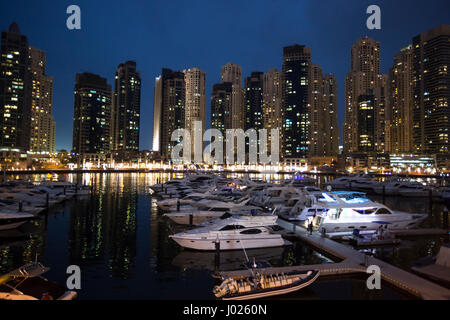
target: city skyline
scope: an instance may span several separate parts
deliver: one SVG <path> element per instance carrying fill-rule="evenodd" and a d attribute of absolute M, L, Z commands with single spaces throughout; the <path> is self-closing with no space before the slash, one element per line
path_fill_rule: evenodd
<path fill-rule="evenodd" d="M 345 20 L 347 28 L 339 25 L 339 17 L 331 17 L 331 11 L 339 4 L 331 3 L 322 11 L 322 17 L 331 19 L 311 22 L 319 10 L 306 3 L 294 4 L 288 0 L 292 13 L 287 14 L 289 10 L 275 8 L 287 15 L 285 20 L 277 22 L 276 32 L 263 27 L 255 40 L 238 34 L 237 30 L 220 30 L 220 32 L 229 32 L 228 38 L 238 41 L 246 40 L 248 44 L 242 48 L 238 45 L 223 51 L 224 46 L 214 47 L 206 36 L 207 31 L 201 31 L 206 50 L 192 50 L 199 40 L 195 40 L 192 46 L 187 46 L 182 34 L 177 38 L 171 38 L 172 45 L 178 41 L 189 50 L 182 50 L 184 54 L 175 54 L 176 60 L 172 55 L 170 44 L 161 39 L 153 43 L 153 50 L 143 50 L 133 35 L 130 43 L 136 43 L 135 49 L 130 46 L 109 54 L 109 47 L 112 41 L 106 26 L 97 30 L 88 28 L 92 23 L 92 13 L 98 5 L 79 1 L 83 16 L 81 31 L 70 31 L 65 28 L 64 4 L 52 5 L 47 14 L 50 18 L 45 24 L 31 28 L 26 18 L 34 5 L 30 4 L 16 15 L 8 17 L 0 16 L 5 23 L 0 26 L 5 31 L 13 21 L 17 22 L 23 35 L 27 35 L 29 43 L 44 51 L 47 56 L 47 73 L 55 77 L 53 110 L 56 122 L 56 149 L 71 149 L 72 128 L 64 123 L 72 123 L 73 111 L 73 90 L 75 74 L 85 72 L 95 73 L 107 79 L 108 84 L 114 84 L 114 71 L 118 64 L 130 60 L 136 61 L 142 74 L 142 88 L 141 149 L 152 149 L 153 107 L 153 93 L 154 81 L 163 67 L 180 70 L 198 67 L 206 72 L 207 117 L 206 124 L 210 124 L 210 98 L 213 85 L 220 82 L 221 66 L 230 61 L 243 67 L 242 78 L 246 78 L 254 71 L 267 72 L 271 68 L 281 69 L 283 47 L 297 43 L 311 47 L 314 62 L 321 66 L 324 74 L 330 73 L 336 76 L 338 84 L 339 127 L 342 128 L 344 109 L 344 83 L 345 75 L 350 69 L 350 47 L 358 37 L 368 35 L 381 43 L 381 73 L 386 74 L 392 65 L 394 55 L 411 43 L 413 37 L 442 23 L 448 22 L 445 13 L 445 3 L 437 1 L 425 6 L 418 2 L 410 3 L 411 9 L 406 12 L 400 11 L 401 4 L 380 3 L 383 14 L 382 31 L 369 31 L 365 26 L 367 4 L 364 2 L 353 5 L 351 9 L 343 10 L 340 17 L 354 15 L 354 21 Z M 225 19 L 219 11 L 223 3 L 207 4 L 201 1 L 194 2 L 191 7 L 174 8 L 174 12 L 189 16 L 189 12 L 213 12 L 212 16 L 202 22 L 208 25 L 212 18 Z M 267 9 L 274 6 L 268 3 L 260 5 L 264 11 L 260 17 L 256 14 L 247 20 L 236 18 L 236 27 L 241 26 L 251 27 L 251 21 L 257 21 L 259 26 L 271 16 Z M 297 30 L 290 30 L 288 24 L 295 22 L 293 12 L 302 9 L 298 18 L 307 17 L 304 27 Z M 146 21 L 130 23 L 141 26 L 135 30 L 138 38 L 146 34 L 149 29 Z M 436 16 L 431 23 L 425 19 L 420 19 L 419 14 L 426 14 L 427 10 L 443 13 L 442 17 Z M 89 54 L 79 47 L 71 52 L 63 49 L 73 48 L 73 40 L 79 44 L 86 44 L 93 48 Z M 332 26 L 332 30 L 347 29 L 344 35 L 333 37 L 331 33 L 324 36 L 322 32 Z M 113 17 L 121 12 L 121 6 L 117 4 L 105 9 Z M 100 31 L 104 32 L 104 39 L 92 43 L 92 37 L 97 37 Z M 134 4 L 121 14 L 126 15 L 140 5 Z M 128 34 L 133 27 L 130 26 L 119 30 Z M 67 57 L 66 62 L 61 68 L 61 56 Z M 48 31 L 59 24 L 62 30 Z M 209 51 L 209 60 L 204 61 L 205 51 Z M 246 4 L 242 9 L 242 16 L 249 8 Z M 149 39 L 157 34 L 157 30 L 149 33 Z M 38 11 L 48 8 L 48 4 L 44 3 Z M 103 45 L 103 50 L 96 50 L 98 45 Z M 170 35 L 172 26 L 166 30 Z M 155 18 L 155 23 L 163 18 Z M 145 52 L 146 60 L 141 56 Z M 59 44 L 58 37 L 63 41 Z"/>

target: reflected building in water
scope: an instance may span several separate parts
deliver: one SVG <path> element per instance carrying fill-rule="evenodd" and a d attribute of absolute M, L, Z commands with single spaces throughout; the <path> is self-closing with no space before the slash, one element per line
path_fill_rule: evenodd
<path fill-rule="evenodd" d="M 70 220 L 69 252 L 70 256 L 70 263 L 82 266 L 91 264 L 101 260 L 108 260 L 107 264 L 112 276 L 124 279 L 129 277 L 136 251 L 138 197 L 136 183 L 124 183 L 123 178 L 115 175 L 99 176 L 94 177 L 94 193 L 89 201 L 81 202 L 72 208 Z"/>

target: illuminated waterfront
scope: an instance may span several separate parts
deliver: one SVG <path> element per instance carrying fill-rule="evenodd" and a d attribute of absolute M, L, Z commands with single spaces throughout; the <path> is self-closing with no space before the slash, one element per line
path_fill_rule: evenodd
<path fill-rule="evenodd" d="M 166 180 L 168 175 L 146 174 L 104 174 L 80 176 L 60 176 L 61 179 L 92 184 L 94 188 L 93 195 L 85 199 L 73 200 L 51 210 L 49 214 L 31 225 L 26 225 L 18 231 L 0 234 L 0 273 L 4 273 L 33 260 L 37 254 L 40 261 L 51 267 L 48 278 L 65 283 L 65 270 L 68 265 L 76 264 L 82 268 L 82 288 L 79 292 L 80 299 L 212 299 L 211 290 L 216 281 L 210 276 L 214 271 L 214 254 L 184 251 L 167 237 L 179 229 L 160 216 L 155 204 L 156 199 L 149 194 L 148 186 L 160 179 Z M 375 299 L 379 298 L 390 299 L 404 298 L 403 294 L 386 286 L 381 292 L 368 292 L 364 280 L 322 279 L 306 290 L 286 298 L 311 299 Z M 376 255 L 389 262 L 408 270 L 414 260 L 423 256 L 436 254 L 441 244 L 449 239 L 444 237 L 406 239 L 400 247 L 376 251 Z M 332 261 L 298 241 L 292 248 L 249 251 L 249 255 L 268 260 L 273 266 L 283 266 L 326 263 Z M 430 206 L 426 200 L 413 200 L 403 201 L 399 198 L 386 198 L 386 204 L 405 211 L 428 212 Z M 242 252 L 222 254 L 220 270 L 229 270 L 238 268 L 245 258 Z M 425 226 L 442 227 L 442 204 L 435 203 Z M 270 179 L 278 179 L 282 177 L 266 177 Z"/>

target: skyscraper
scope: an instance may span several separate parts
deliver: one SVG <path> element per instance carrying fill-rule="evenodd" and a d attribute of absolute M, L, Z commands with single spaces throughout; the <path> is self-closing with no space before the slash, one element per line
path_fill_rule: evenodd
<path fill-rule="evenodd" d="M 373 94 L 370 94 L 372 90 L 368 90 L 368 94 L 358 96 L 357 110 L 358 132 L 357 130 L 358 151 L 363 152 L 371 152 L 375 151 L 375 128 L 376 124 L 375 119 L 375 98 Z"/>
<path fill-rule="evenodd" d="M 193 143 L 192 150 L 194 154 L 195 136 L 203 137 L 206 126 L 206 73 L 198 68 L 192 68 L 184 71 L 185 78 L 186 92 L 185 115 L 185 129 L 191 133 L 191 138 Z M 202 127 L 194 131 L 194 124 L 197 120 L 202 122 Z M 203 152 L 203 139 L 201 141 L 197 141 L 199 146 L 201 146 L 201 152 Z"/>
<path fill-rule="evenodd" d="M 369 149 L 365 147 L 361 150 L 361 146 L 366 144 L 358 140 L 361 136 L 358 127 L 359 123 L 358 120 L 360 112 L 360 103 L 366 99 L 368 95 L 373 94 L 373 89 L 383 83 L 385 77 L 380 75 L 380 43 L 367 37 L 357 39 L 351 49 L 351 69 L 346 78 L 345 91 L 345 113 L 344 136 L 344 151 L 348 153 L 355 152 L 362 152 Z M 374 113 L 377 114 L 377 106 L 374 104 Z M 366 129 L 361 131 L 367 132 Z M 375 145 L 375 140 L 372 141 Z"/>
<path fill-rule="evenodd" d="M 310 67 L 309 78 L 310 87 L 309 100 L 311 125 L 310 126 L 310 134 L 309 157 L 326 157 L 337 156 L 338 152 L 339 135 L 337 113 L 337 80 L 332 74 L 323 75 L 321 66 L 312 63 Z"/>
<path fill-rule="evenodd" d="M 211 128 L 217 129 L 221 131 L 223 136 L 225 137 L 227 129 L 232 129 L 232 118 L 231 114 L 232 104 L 232 82 L 225 82 L 223 83 L 214 85 L 212 94 L 211 99 Z"/>
<path fill-rule="evenodd" d="M 311 49 L 302 45 L 295 45 L 284 48 L 284 60 L 282 72 L 283 79 L 282 84 L 282 99 L 283 121 L 283 151 L 285 158 L 305 158 L 309 155 L 310 127 L 310 108 L 308 104 L 309 100 L 309 73 L 311 61 Z"/>
<path fill-rule="evenodd" d="M 339 152 L 339 138 L 340 134 L 338 122 L 338 85 L 336 77 L 330 73 L 323 76 L 323 130 L 323 156 L 336 156 Z"/>
<path fill-rule="evenodd" d="M 324 119 L 325 117 L 323 103 L 323 85 L 322 70 L 320 66 L 315 64 L 310 64 L 309 88 L 310 92 L 309 93 L 310 119 L 311 123 L 310 128 L 310 135 L 309 156 L 323 156 L 324 134 Z"/>
<path fill-rule="evenodd" d="M 46 152 L 53 153 L 55 150 L 55 122 L 52 114 L 53 100 L 53 77 L 46 76 L 46 59 L 45 52 L 30 46 L 29 51 L 31 78 L 31 116 L 30 139 L 30 151 L 35 152 Z"/>
<path fill-rule="evenodd" d="M 74 95 L 74 114 L 73 137 L 73 152 L 77 154 L 84 154 L 88 153 L 103 154 L 110 152 L 112 145 L 112 139 L 110 130 L 111 116 L 111 99 L 112 97 L 111 86 L 107 84 L 107 80 L 97 75 L 89 73 L 76 74 L 76 79 Z"/>
<path fill-rule="evenodd" d="M 173 142 L 171 141 L 172 135 L 175 130 L 185 128 L 185 98 L 186 88 L 184 74 L 181 72 L 172 72 L 165 76 L 163 89 L 163 114 L 162 121 L 164 130 L 162 132 L 162 158 L 167 160 L 170 158 L 173 147 L 181 141 Z"/>
<path fill-rule="evenodd" d="M 266 73 L 264 74 L 263 89 L 263 128 L 268 129 L 268 150 L 271 150 L 271 129 L 280 129 L 280 137 L 282 140 L 282 127 L 283 123 L 282 108 L 282 89 L 281 72 L 275 69 L 271 69 Z M 280 142 L 280 149 L 282 149 L 282 145 Z M 280 154 L 282 154 L 282 150 L 280 150 Z"/>
<path fill-rule="evenodd" d="M 375 121 L 375 130 L 374 135 L 375 147 L 375 151 L 379 153 L 386 153 L 386 114 L 388 110 L 390 104 L 389 99 L 388 79 L 388 75 L 380 74 L 377 78 L 377 85 L 372 91 L 374 95 Z"/>
<path fill-rule="evenodd" d="M 392 153 L 408 153 L 413 151 L 413 103 L 412 80 L 412 57 L 412 45 L 402 49 L 402 50 L 394 56 L 394 64 L 390 69 L 389 78 L 390 96 L 389 123 L 389 132 L 390 138 L 388 151 Z"/>
<path fill-rule="evenodd" d="M 169 155 L 169 144 L 173 130 L 184 128 L 185 124 L 185 81 L 183 72 L 175 71 L 170 69 L 164 68 L 160 76 L 156 78 L 154 94 L 154 115 L 153 146 L 153 150 L 161 152 L 162 157 L 167 160 Z M 172 121 L 176 116 L 178 120 L 174 122 Z"/>
<path fill-rule="evenodd" d="M 17 148 L 27 152 L 30 148 L 31 108 L 31 96 L 30 92 L 31 80 L 31 74 L 29 68 L 29 49 L 27 37 L 21 34 L 17 23 L 12 23 L 8 32 L 2 32 L 1 37 L 0 79 L 0 146 L 4 147 Z"/>
<path fill-rule="evenodd" d="M 140 72 L 136 70 L 136 63 L 133 61 L 128 61 L 118 66 L 115 77 L 115 87 L 112 112 L 112 118 L 113 120 L 111 130 L 113 142 L 113 151 L 139 151 L 140 116 L 141 79 Z"/>
<path fill-rule="evenodd" d="M 222 67 L 222 76 L 221 74 L 222 83 L 228 82 L 232 83 L 232 108 L 231 112 L 232 120 L 232 129 L 244 129 L 244 94 L 242 88 L 242 70 L 240 65 L 236 65 L 231 62 Z"/>
<path fill-rule="evenodd" d="M 450 109 L 450 25 L 440 25 L 413 38 L 413 93 L 414 99 L 413 122 L 413 148 L 415 152 L 428 154 L 445 153 L 449 153 Z"/>
<path fill-rule="evenodd" d="M 245 79 L 245 88 L 244 111 L 244 131 L 251 129 L 259 130 L 263 128 L 263 106 L 264 72 L 252 72 L 251 76 Z"/>

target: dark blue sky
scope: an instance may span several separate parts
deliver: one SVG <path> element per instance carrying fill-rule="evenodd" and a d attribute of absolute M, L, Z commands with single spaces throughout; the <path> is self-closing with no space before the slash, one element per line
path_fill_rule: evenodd
<path fill-rule="evenodd" d="M 141 149 L 151 148 L 152 144 L 154 79 L 160 74 L 161 68 L 183 69 L 196 66 L 202 68 L 207 74 L 208 111 L 209 99 L 213 84 L 219 82 L 221 66 L 230 61 L 242 65 L 244 77 L 255 71 L 266 71 L 270 68 L 282 68 L 282 47 L 297 43 L 312 47 L 312 61 L 321 65 L 324 73 L 334 73 L 339 80 L 339 115 L 342 122 L 344 111 L 344 80 L 350 64 L 350 46 L 358 37 L 367 35 L 381 42 L 381 71 L 386 73 L 392 62 L 393 55 L 411 42 L 412 37 L 439 24 L 450 23 L 450 0 L 406 1 L 325 0 L 317 1 L 287 0 L 127 0 L 91 0 L 87 1 L 69 0 L 17 0 L 0 2 L 0 29 L 7 30 L 12 20 L 18 23 L 22 33 L 28 36 L 29 43 L 47 52 L 47 74 L 55 77 L 54 96 L 54 113 L 57 124 L 56 147 L 70 149 L 72 140 L 73 94 L 75 74 L 88 71 L 107 77 L 112 85 L 116 67 L 127 60 L 135 60 L 142 75 L 142 90 Z M 66 8 L 72 4 L 80 5 L 82 13 L 82 31 L 69 31 L 66 27 Z M 382 12 L 382 30 L 371 31 L 366 28 L 366 8 L 372 4 L 380 5 Z"/>

